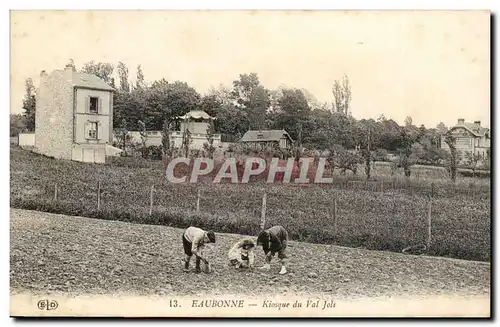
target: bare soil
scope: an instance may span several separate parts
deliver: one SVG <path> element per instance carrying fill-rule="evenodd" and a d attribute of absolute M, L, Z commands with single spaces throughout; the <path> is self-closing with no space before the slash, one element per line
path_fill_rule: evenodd
<path fill-rule="evenodd" d="M 213 295 L 236 294 L 252 296 L 298 294 L 296 295 L 333 296 L 343 299 L 396 296 L 424 297 L 433 295 L 476 296 L 490 296 L 490 263 L 431 257 L 426 257 L 296 242 L 291 241 L 289 249 L 289 274 L 282 276 L 278 274 L 279 266 L 275 261 L 270 272 L 235 270 L 227 266 L 227 252 L 231 246 L 241 235 L 215 233 L 218 241 L 206 251 L 215 271 L 210 274 L 183 273 L 181 262 L 183 255 L 181 237 L 183 230 L 164 226 L 146 225 L 79 217 L 75 217 L 16 209 L 11 209 L 10 232 L 10 272 L 11 294 L 24 293 L 84 294 L 183 295 Z M 256 267 L 263 264 L 263 251 L 257 248 Z"/>

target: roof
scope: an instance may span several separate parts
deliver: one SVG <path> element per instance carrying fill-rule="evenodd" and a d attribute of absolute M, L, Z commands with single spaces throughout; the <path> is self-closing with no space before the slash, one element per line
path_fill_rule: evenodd
<path fill-rule="evenodd" d="M 112 91 L 115 90 L 104 81 L 95 75 L 86 73 L 77 72 L 73 72 L 72 77 L 72 85 L 75 87 L 79 87 L 100 90 Z M 64 70 L 56 70 L 55 72 L 59 74 L 64 77 Z"/>
<path fill-rule="evenodd" d="M 205 111 L 201 110 L 192 110 L 184 115 L 176 118 L 183 119 L 206 119 L 206 120 L 210 119 L 214 119 L 214 118 L 207 114 Z"/>
<path fill-rule="evenodd" d="M 481 126 L 477 127 L 475 124 L 471 123 L 466 123 L 462 124 L 459 124 L 454 126 L 449 129 L 451 130 L 457 128 L 464 128 L 470 132 L 475 136 L 480 137 L 484 136 L 485 134 L 489 132 L 489 129 Z"/>
<path fill-rule="evenodd" d="M 248 130 L 241 139 L 240 141 L 243 142 L 250 142 L 273 141 L 280 141 L 280 140 L 285 134 L 292 142 L 293 140 L 288 133 L 284 130 Z"/>

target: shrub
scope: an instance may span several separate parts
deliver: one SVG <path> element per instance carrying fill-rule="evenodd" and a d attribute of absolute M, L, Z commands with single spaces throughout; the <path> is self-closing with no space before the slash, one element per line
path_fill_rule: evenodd
<path fill-rule="evenodd" d="M 383 149 L 378 149 L 374 152 L 373 156 L 373 160 L 376 161 L 387 162 L 389 161 L 388 157 L 388 153 L 387 150 Z"/>

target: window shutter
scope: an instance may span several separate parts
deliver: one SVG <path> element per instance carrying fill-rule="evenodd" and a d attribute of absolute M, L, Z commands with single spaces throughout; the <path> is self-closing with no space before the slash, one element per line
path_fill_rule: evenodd
<path fill-rule="evenodd" d="M 86 113 L 90 113 L 90 95 L 88 95 L 87 98 L 86 103 L 87 101 L 86 107 L 85 113 L 86 111 Z"/>
<path fill-rule="evenodd" d="M 96 125 L 96 139 L 98 139 L 99 141 L 100 137 L 100 132 L 102 124 L 101 121 L 98 121 Z M 100 100 L 99 98 L 99 105 L 101 101 Z"/>
<path fill-rule="evenodd" d="M 100 114 L 103 114 L 102 109 L 102 100 L 99 96 L 97 99 L 98 103 L 98 109 L 97 107 L 98 112 L 96 113 Z"/>
<path fill-rule="evenodd" d="M 89 132 L 90 124 L 87 120 L 84 125 L 84 135 L 85 139 L 89 138 Z"/>

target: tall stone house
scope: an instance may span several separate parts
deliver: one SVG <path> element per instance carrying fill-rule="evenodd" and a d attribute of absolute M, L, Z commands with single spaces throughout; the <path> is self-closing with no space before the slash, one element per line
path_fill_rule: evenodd
<path fill-rule="evenodd" d="M 457 124 L 449 129 L 447 133 L 451 133 L 456 139 L 456 146 L 458 153 L 459 160 L 464 160 L 467 153 L 479 154 L 481 159 L 485 159 L 487 155 L 487 151 L 490 149 L 491 135 L 489 129 L 481 126 L 481 121 L 474 121 L 474 123 L 467 123 L 462 119 L 458 119 Z M 445 141 L 444 135 L 441 139 L 441 147 L 449 151 L 449 147 Z"/>
<path fill-rule="evenodd" d="M 106 155 L 106 145 L 112 143 L 113 101 L 113 88 L 95 75 L 77 72 L 72 62 L 62 70 L 55 70 L 48 75 L 44 70 L 40 75 L 40 84 L 36 94 L 35 141 L 34 147 L 35 152 L 56 158 L 95 163 L 104 163 Z"/>

